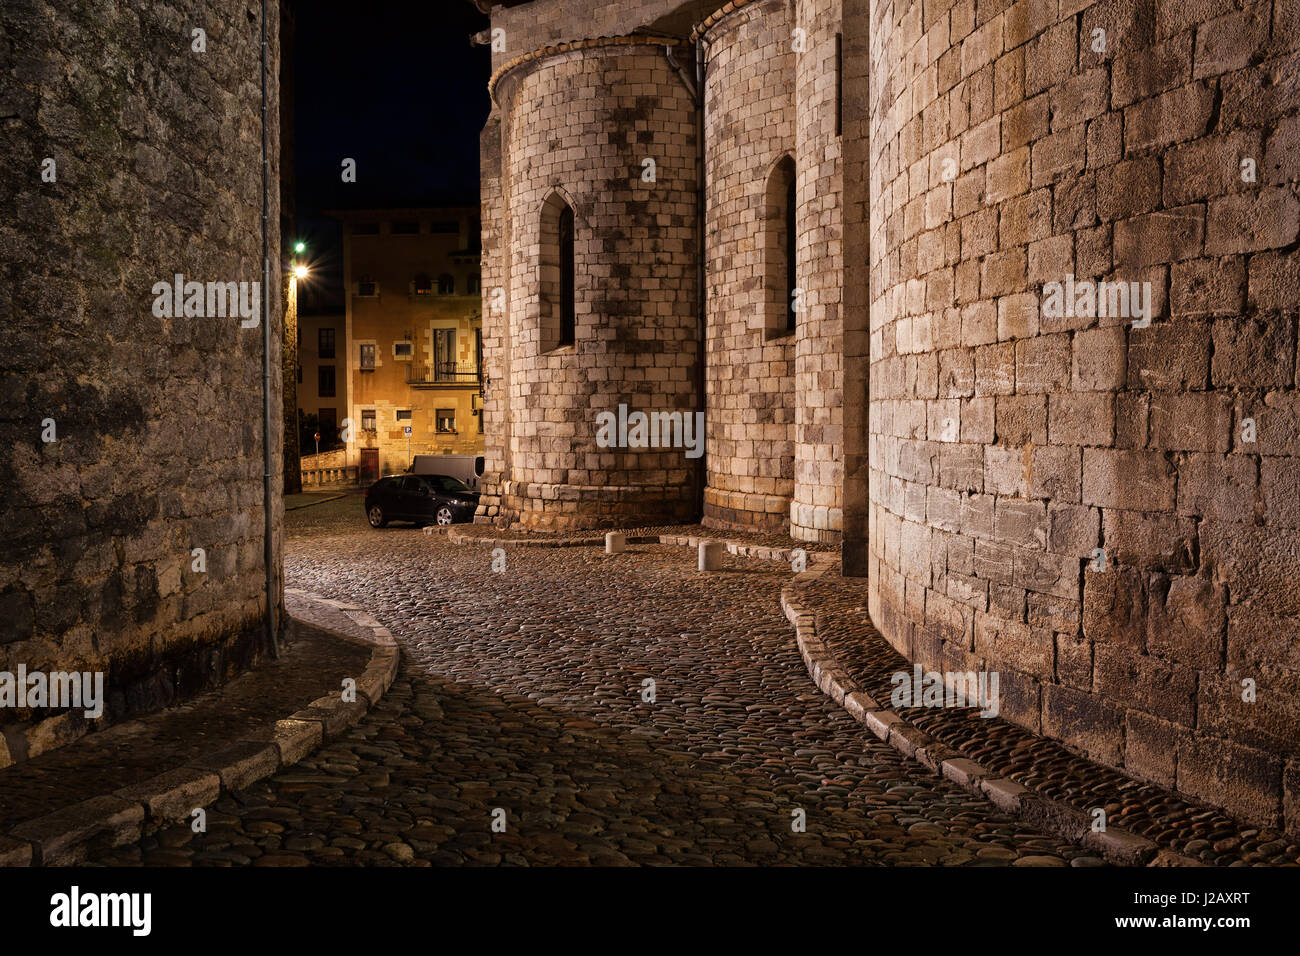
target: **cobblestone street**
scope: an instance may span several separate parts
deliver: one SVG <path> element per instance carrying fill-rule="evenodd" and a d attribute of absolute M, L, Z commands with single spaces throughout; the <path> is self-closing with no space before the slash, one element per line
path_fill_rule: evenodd
<path fill-rule="evenodd" d="M 488 549 L 458 546 L 402 524 L 378 531 L 366 527 L 359 498 L 351 496 L 288 515 L 287 585 L 361 605 L 392 631 L 403 651 L 401 670 L 392 689 L 359 725 L 298 764 L 209 808 L 206 834 L 178 825 L 98 858 L 104 864 L 210 865 L 428 864 L 710 864 L 1097 865 L 1085 851 L 1014 822 L 983 801 L 910 763 L 864 730 L 811 683 L 779 606 L 780 587 L 790 576 L 781 565 L 729 557 L 725 572 L 699 575 L 691 549 L 641 544 L 616 557 L 596 548 L 512 549 L 503 572 L 493 573 Z M 495 809 L 505 813 L 505 832 L 492 832 Z M 806 833 L 792 829 L 797 809 L 806 814 Z M 645 680 L 654 680 L 655 702 L 642 700 Z"/>

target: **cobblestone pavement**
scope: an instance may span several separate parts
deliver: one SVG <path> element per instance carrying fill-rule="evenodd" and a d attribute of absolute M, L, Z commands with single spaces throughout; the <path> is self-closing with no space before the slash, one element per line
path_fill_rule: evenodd
<path fill-rule="evenodd" d="M 690 549 L 645 544 L 615 557 L 590 548 L 512 550 L 502 573 L 491 572 L 492 553 L 399 525 L 377 531 L 365 525 L 359 500 L 350 497 L 289 515 L 288 585 L 364 606 L 392 631 L 405 654 L 397 681 L 382 702 L 353 730 L 293 767 L 210 808 L 206 834 L 171 827 L 100 857 L 101 863 L 180 865 L 695 864 L 1100 865 L 1094 856 L 1007 818 L 982 800 L 923 771 L 871 736 L 811 684 L 779 608 L 779 590 L 790 574 L 781 566 L 729 557 L 726 571 L 699 575 Z M 492 831 L 495 809 L 504 810 L 505 832 Z M 643 700 L 646 679 L 654 681 L 654 702 Z M 806 816 L 806 832 L 794 832 L 797 815 Z"/>

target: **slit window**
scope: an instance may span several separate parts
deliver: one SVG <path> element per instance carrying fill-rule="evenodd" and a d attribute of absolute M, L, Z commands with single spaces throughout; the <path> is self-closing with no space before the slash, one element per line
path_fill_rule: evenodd
<path fill-rule="evenodd" d="M 557 194 L 552 194 L 543 205 L 539 226 L 538 299 L 540 334 L 540 350 L 544 352 L 576 344 L 576 224 L 574 210 Z"/>

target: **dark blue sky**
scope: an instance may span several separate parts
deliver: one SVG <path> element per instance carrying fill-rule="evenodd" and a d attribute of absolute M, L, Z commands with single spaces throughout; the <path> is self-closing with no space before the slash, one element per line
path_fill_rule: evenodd
<path fill-rule="evenodd" d="M 320 213 L 326 209 L 478 202 L 478 136 L 490 108 L 486 85 L 491 67 L 487 48 L 470 45 L 469 36 L 486 28 L 489 21 L 467 0 L 423 0 L 419 2 L 310 0 L 297 4 L 295 55 L 297 232 L 310 244 L 313 268 L 331 272 L 337 265 L 337 227 Z M 344 156 L 357 160 L 357 183 L 345 184 L 340 180 Z"/>

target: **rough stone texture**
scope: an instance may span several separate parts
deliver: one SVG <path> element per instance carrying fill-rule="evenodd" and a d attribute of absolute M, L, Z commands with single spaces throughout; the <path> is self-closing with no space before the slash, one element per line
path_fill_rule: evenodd
<path fill-rule="evenodd" d="M 720 528 L 742 527 L 779 530 L 788 526 L 794 488 L 795 336 L 786 333 L 784 220 L 786 196 L 780 161 L 794 158 L 794 61 L 788 5 L 782 0 L 766 0 L 725 15 L 704 37 L 708 68 L 705 92 L 707 372 L 706 377 L 708 448 L 703 523 Z"/>
<path fill-rule="evenodd" d="M 843 385 L 842 262 L 843 211 L 842 196 L 840 93 L 837 40 L 840 29 L 840 3 L 829 0 L 796 0 L 794 22 L 806 35 L 806 47 L 795 56 L 797 209 L 797 287 L 801 290 L 802 308 L 797 319 L 794 389 L 797 397 L 795 437 L 795 490 L 790 512 L 792 536 L 800 540 L 838 542 L 842 518 L 841 496 L 843 452 L 842 389 Z"/>
<path fill-rule="evenodd" d="M 870 613 L 891 644 L 926 666 L 957 658 L 1001 673 L 1027 705 L 1004 707 L 1004 714 L 1104 761 L 1266 825 L 1295 824 L 1284 784 L 1300 735 L 1295 634 L 1297 570 L 1296 422 L 1297 120 L 1300 61 L 1293 3 L 1194 4 L 963 3 L 872 3 L 871 140 Z M 1151 283 L 1152 322 L 1140 328 L 1122 316 L 1051 315 L 1043 286 L 1075 279 Z M 1257 703 L 1240 700 L 1246 678 L 1257 684 Z M 1107 554 L 1104 571 L 1088 567 L 1098 546 Z M 1242 178 L 1244 160 L 1252 160 L 1258 176 Z"/>
<path fill-rule="evenodd" d="M 591 46 L 535 61 L 508 74 L 494 89 L 501 113 L 500 182 L 485 189 L 484 221 L 494 212 L 494 189 L 501 189 L 500 225 L 485 227 L 484 260 L 496 253 L 497 264 L 485 264 L 485 307 L 491 313 L 493 291 L 486 282 L 498 281 L 505 292 L 506 314 L 485 336 L 491 380 L 488 428 L 500 420 L 501 402 L 507 402 L 508 438 L 489 440 L 484 518 L 497 506 L 518 526 L 547 529 L 610 526 L 629 520 L 683 519 L 693 514 L 698 459 L 687 459 L 684 447 L 602 448 L 597 443 L 598 414 L 620 410 L 691 415 L 697 410 L 698 315 L 696 290 L 697 138 L 694 100 L 660 45 L 643 42 Z M 556 227 L 546 225 L 563 203 L 574 211 L 576 335 L 573 345 L 556 344 L 551 325 L 558 329 L 560 265 Z M 644 180 L 645 159 L 654 160 L 654 182 Z"/>
<path fill-rule="evenodd" d="M 256 10 L 229 0 L 176 0 L 145 5 L 8 2 L 0 37 L 0 146 L 11 168 L 0 186 L 0 307 L 7 343 L 0 361 L 0 481 L 5 490 L 0 561 L 0 670 L 104 670 L 110 692 L 104 722 L 154 708 L 227 678 L 256 655 L 266 612 L 263 554 L 262 327 L 242 328 L 239 317 L 155 317 L 153 286 L 182 273 L 189 282 L 259 282 L 273 321 L 271 369 L 279 369 L 281 317 L 278 266 L 267 284 L 263 271 L 260 31 Z M 268 8 L 267 138 L 270 182 L 268 248 L 274 261 L 278 251 L 278 3 Z M 280 384 L 272 377 L 274 489 L 281 487 Z M 35 724 L 48 715 L 6 708 L 0 722 Z M 206 30 L 206 53 L 192 51 L 192 29 Z M 271 551 L 277 588 L 281 572 L 279 530 Z M 194 548 L 206 550 L 206 573 L 192 571 Z M 45 418 L 56 422 L 57 442 L 41 441 Z M 55 160 L 56 182 L 42 181 L 43 159 Z M 273 526 L 283 519 L 277 493 Z M 29 739 L 51 738 L 32 727 Z"/>

